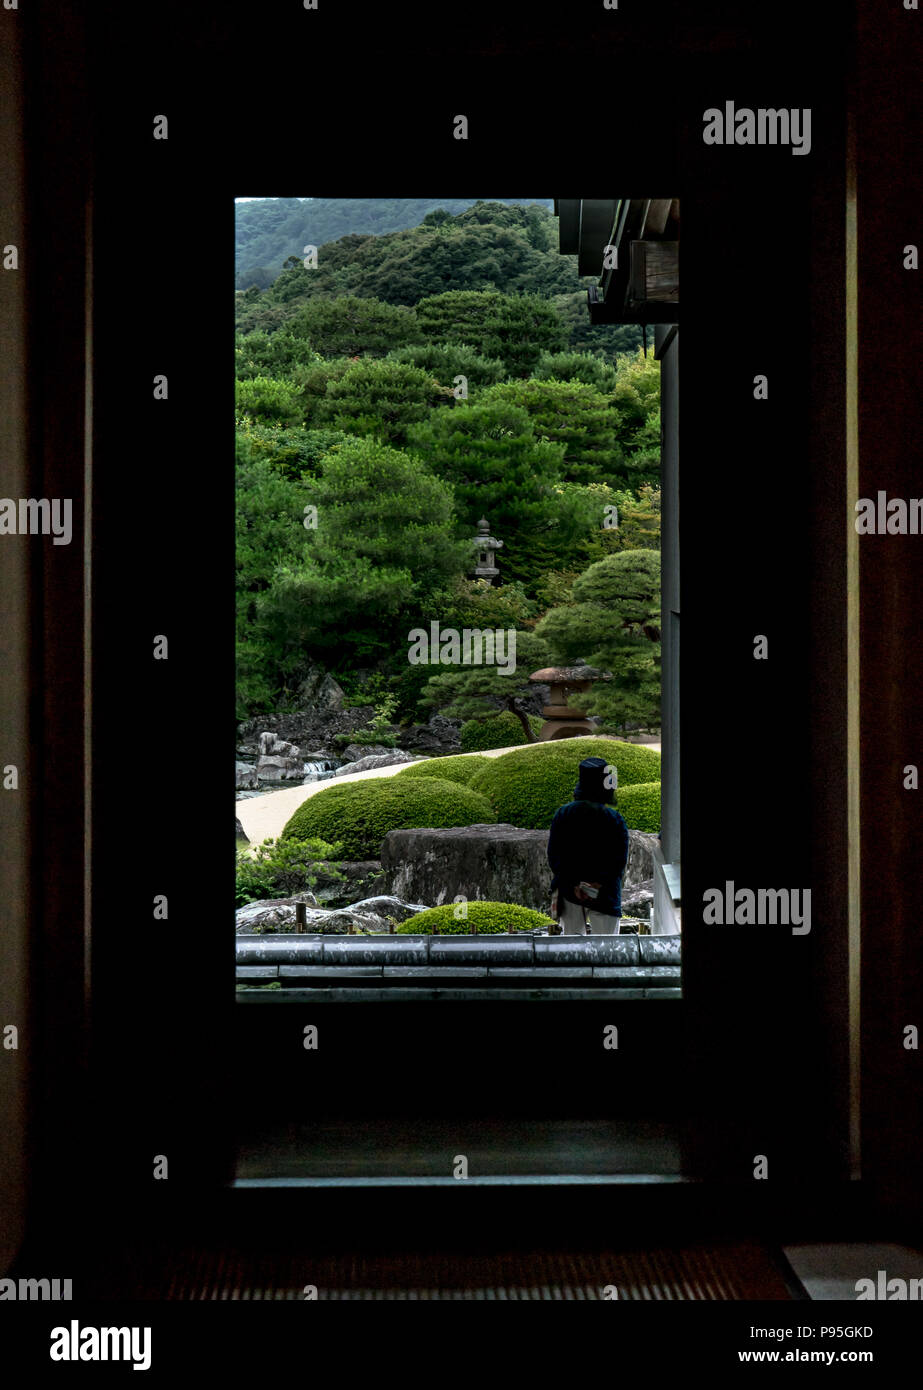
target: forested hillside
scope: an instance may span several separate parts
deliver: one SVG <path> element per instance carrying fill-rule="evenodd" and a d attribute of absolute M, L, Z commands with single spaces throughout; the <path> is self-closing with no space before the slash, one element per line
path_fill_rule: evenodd
<path fill-rule="evenodd" d="M 594 709 L 613 730 L 630 721 L 655 726 L 659 717 L 659 364 L 640 350 L 637 327 L 591 326 L 574 258 L 557 253 L 557 220 L 543 208 L 479 203 L 459 214 L 431 211 L 419 227 L 378 236 L 349 236 L 321 248 L 316 270 L 294 260 L 268 289 L 237 292 L 238 704 L 240 717 L 291 707 L 310 669 L 329 670 L 357 703 L 378 702 L 381 721 L 419 718 L 431 709 L 470 718 L 515 706 L 528 681 L 487 670 L 434 669 L 408 661 L 408 631 L 436 622 L 446 629 L 502 629 L 515 633 L 521 669 L 579 657 L 619 675 L 594 693 Z M 498 582 L 473 578 L 473 538 L 481 516 L 503 544 Z"/>
<path fill-rule="evenodd" d="M 264 289 L 277 277 L 287 256 L 302 255 L 305 244 L 321 245 L 351 234 L 384 234 L 417 226 L 429 212 L 440 209 L 454 215 L 471 206 L 476 199 L 420 199 L 266 198 L 237 204 L 236 212 L 235 255 L 236 288 L 245 289 L 253 285 Z M 497 203 L 537 203 L 550 210 L 553 200 L 497 199 Z"/>
<path fill-rule="evenodd" d="M 333 243 L 319 245 L 317 267 L 306 270 L 300 255 L 292 255 L 272 285 L 262 290 L 252 286 L 237 295 L 237 325 L 239 332 L 289 330 L 312 336 L 304 317 L 313 302 L 352 295 L 410 308 L 431 295 L 462 290 L 538 295 L 549 301 L 564 330 L 563 347 L 606 353 L 634 350 L 641 344 L 641 330 L 633 325 L 614 327 L 590 325 L 585 292 L 595 279 L 577 275 L 577 257 L 559 254 L 557 220 L 545 207 L 478 202 L 455 217 L 440 209 L 426 214 L 420 226 L 379 236 L 351 234 Z"/>

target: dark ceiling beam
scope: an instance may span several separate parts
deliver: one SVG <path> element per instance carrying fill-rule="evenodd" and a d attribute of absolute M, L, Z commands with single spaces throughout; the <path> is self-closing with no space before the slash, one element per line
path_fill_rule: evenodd
<path fill-rule="evenodd" d="M 619 200 L 581 200 L 578 257 L 578 275 L 602 275 L 605 247 L 611 243 L 619 204 Z"/>

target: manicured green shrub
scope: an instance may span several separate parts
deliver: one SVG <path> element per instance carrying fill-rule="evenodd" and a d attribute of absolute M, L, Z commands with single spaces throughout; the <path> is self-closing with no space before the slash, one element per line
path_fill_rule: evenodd
<path fill-rule="evenodd" d="M 617 808 L 622 815 L 628 827 L 656 834 L 661 829 L 661 785 L 659 781 L 626 786 L 617 790 Z"/>
<path fill-rule="evenodd" d="M 460 745 L 462 752 L 476 752 L 519 745 L 527 742 L 521 721 L 512 711 L 503 711 L 482 720 L 471 720 L 464 722 L 460 730 Z M 544 721 L 538 716 L 527 716 L 533 732 L 537 735 Z"/>
<path fill-rule="evenodd" d="M 513 904 L 484 901 L 470 901 L 466 904 L 447 904 L 430 909 L 411 918 L 397 926 L 396 931 L 403 934 L 432 934 L 436 927 L 440 934 L 471 934 L 475 925 L 479 934 L 495 934 L 516 931 L 528 931 L 551 925 L 551 920 L 545 914 Z M 465 918 L 455 916 L 456 910 L 461 911 L 464 905 L 467 914 Z"/>
<path fill-rule="evenodd" d="M 236 906 L 240 907 L 251 901 L 289 896 L 314 888 L 317 876 L 312 870 L 317 861 L 335 860 L 342 856 L 342 846 L 318 838 L 277 840 L 270 837 L 254 848 L 252 853 L 248 850 L 238 849 L 236 855 Z"/>
<path fill-rule="evenodd" d="M 438 758 L 434 758 L 411 764 L 396 775 L 405 778 L 434 777 L 468 785 L 479 770 L 489 764 L 489 759 L 475 755 L 465 756 L 454 755 Z"/>
<path fill-rule="evenodd" d="M 488 798 L 496 813 L 498 821 L 524 828 L 548 828 L 557 808 L 572 799 L 580 762 L 587 757 L 604 757 L 616 770 L 617 797 L 632 785 L 653 782 L 660 775 L 660 754 L 646 747 L 603 738 L 581 737 L 542 743 L 516 750 L 490 761 L 489 767 L 479 771 L 472 781 L 472 789 Z"/>
<path fill-rule="evenodd" d="M 456 782 L 435 778 L 401 778 L 394 776 L 368 779 L 326 788 L 307 799 L 295 812 L 282 831 L 282 839 L 320 836 L 343 843 L 342 859 L 378 859 L 383 838 L 391 830 L 417 827 L 440 828 L 493 822 L 496 818 L 487 798 Z"/>

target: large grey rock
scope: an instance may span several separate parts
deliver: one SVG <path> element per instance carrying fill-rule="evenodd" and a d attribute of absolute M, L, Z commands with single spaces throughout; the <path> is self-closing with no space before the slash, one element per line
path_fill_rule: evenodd
<path fill-rule="evenodd" d="M 259 786 L 255 764 L 236 761 L 236 790 L 255 788 Z"/>
<path fill-rule="evenodd" d="M 296 923 L 296 904 L 303 903 L 307 906 L 309 918 L 317 906 L 316 900 L 311 892 L 303 892 L 288 898 L 253 901 L 236 910 L 236 930 L 238 934 L 284 931 L 294 931 Z"/>
<path fill-rule="evenodd" d="M 622 910 L 624 916 L 639 918 L 646 922 L 650 920 L 653 900 L 653 878 L 623 890 L 622 897 Z"/>
<path fill-rule="evenodd" d="M 239 819 L 240 818 L 236 818 L 236 838 L 238 841 L 243 840 L 250 844 L 249 840 Z"/>
<path fill-rule="evenodd" d="M 393 754 L 395 750 L 381 744 L 366 744 L 350 743 L 343 750 L 341 756 L 344 762 L 351 766 L 341 768 L 342 772 L 355 770 L 351 765 L 358 761 L 371 757 L 381 757 Z"/>
<path fill-rule="evenodd" d="M 256 774 L 260 783 L 303 782 L 304 778 L 304 765 L 300 757 L 296 759 L 287 757 L 261 756 L 257 764 Z"/>
<path fill-rule="evenodd" d="M 350 911 L 366 914 L 371 914 L 386 919 L 392 919 L 397 922 L 402 922 L 413 916 L 427 910 L 425 905 L 413 903 L 406 903 L 395 897 L 386 895 L 380 895 L 358 901 L 350 905 Z"/>
<path fill-rule="evenodd" d="M 425 910 L 422 905 L 402 903 L 390 896 L 368 899 L 346 908 L 332 909 L 319 907 L 312 893 L 302 893 L 290 898 L 255 901 L 236 911 L 236 934 L 297 934 L 297 904 L 304 903 L 306 907 L 306 930 L 308 934 L 345 935 L 352 929 L 363 932 L 389 932 L 391 919 L 398 922 Z"/>
<path fill-rule="evenodd" d="M 338 710 L 342 708 L 345 693 L 332 676 L 319 665 L 313 663 L 307 675 L 298 688 L 297 697 L 299 708 L 308 711 Z"/>
<path fill-rule="evenodd" d="M 259 738 L 259 749 L 262 756 L 272 755 L 279 758 L 298 758 L 302 757 L 300 748 L 288 741 L 279 738 L 274 731 L 263 731 Z"/>
<path fill-rule="evenodd" d="M 457 719 L 449 719 L 437 713 L 433 715 L 427 723 L 414 725 L 400 731 L 398 735 L 399 747 L 423 755 L 454 753 L 460 751 L 460 735 L 461 721 Z"/>
<path fill-rule="evenodd" d="M 304 762 L 300 748 L 288 741 L 280 739 L 274 731 L 262 731 L 259 737 L 260 754 L 256 767 L 256 777 L 260 783 L 276 783 L 286 781 L 304 781 Z"/>
<path fill-rule="evenodd" d="M 524 830 L 504 823 L 442 829 L 393 830 L 383 839 L 382 870 L 387 879 L 389 892 L 402 899 L 434 906 L 451 901 L 461 895 L 468 899 L 517 903 L 538 910 L 546 910 L 549 901 L 551 872 L 546 859 L 547 831 Z"/>
<path fill-rule="evenodd" d="M 383 841 L 382 870 L 389 893 L 404 900 L 436 906 L 462 896 L 470 900 L 511 902 L 546 913 L 550 899 L 552 874 L 547 861 L 548 831 L 521 829 L 505 823 L 442 829 L 414 829 L 390 831 Z M 652 851 L 658 837 L 630 829 L 629 861 L 623 881 L 623 896 L 653 875 Z M 630 916 L 643 915 L 632 908 Z"/>
<path fill-rule="evenodd" d="M 333 776 L 341 776 L 351 773 L 416 761 L 420 759 L 402 750 L 391 750 L 385 753 L 360 757 L 355 762 L 348 762 L 336 770 Z"/>
<path fill-rule="evenodd" d="M 658 835 L 634 829 L 629 829 L 630 845 L 628 862 L 623 879 L 623 898 L 627 890 L 640 886 L 653 879 L 654 869 L 653 851 L 661 845 Z"/>

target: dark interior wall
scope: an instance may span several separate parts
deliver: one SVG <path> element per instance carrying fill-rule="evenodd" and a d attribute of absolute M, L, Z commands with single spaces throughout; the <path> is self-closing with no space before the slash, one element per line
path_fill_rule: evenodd
<path fill-rule="evenodd" d="M 171 30 L 171 7 L 146 36 L 125 33 L 124 9 L 99 5 L 90 21 L 90 126 L 68 79 L 68 28 L 31 60 L 45 102 L 45 206 L 70 210 L 42 232 L 48 258 L 64 249 L 45 283 L 44 485 L 51 495 L 80 495 L 82 384 L 63 347 L 81 340 L 83 150 L 95 148 L 94 770 L 92 1083 L 80 1090 L 83 1005 L 81 762 L 79 552 L 49 551 L 45 725 L 55 760 L 46 787 L 48 868 L 33 993 L 43 1012 L 36 1220 L 61 1186 L 62 1153 L 85 1162 L 96 1193 L 69 1208 L 125 1210 L 151 1193 L 154 1155 L 171 1160 L 162 1200 L 177 1204 L 230 1171 L 235 1113 L 261 1063 L 283 1077 L 276 1036 L 233 1000 L 232 857 L 222 810 L 202 815 L 183 802 L 193 782 L 218 808 L 234 794 L 226 755 L 233 736 L 232 222 L 234 194 L 328 188 L 346 195 L 449 185 L 477 191 L 512 169 L 579 191 L 599 188 L 600 142 L 619 142 L 610 177 L 623 187 L 675 191 L 683 198 L 683 312 L 686 331 L 681 393 L 684 644 L 682 724 L 687 1095 L 705 1139 L 697 1156 L 707 1171 L 749 1181 L 754 1154 L 767 1153 L 773 1176 L 842 1173 L 845 1068 L 837 992 L 844 976 L 844 812 L 833 785 L 808 775 L 829 757 L 843 783 L 843 621 L 827 617 L 842 571 L 832 512 L 842 495 L 840 348 L 820 349 L 842 329 L 834 288 L 842 263 L 842 131 L 835 117 L 838 93 L 817 83 L 838 70 L 842 7 L 820 43 L 780 41 L 772 61 L 751 68 L 734 42 L 704 50 L 649 102 L 653 73 L 635 70 L 627 41 L 604 54 L 619 82 L 562 86 L 553 48 L 502 91 L 449 66 L 402 87 L 400 66 L 352 90 L 323 130 L 305 131 L 303 32 L 289 14 L 276 30 L 272 73 L 240 79 L 240 35 L 227 12 Z M 915 1057 L 893 1051 L 894 1026 L 919 1014 L 915 913 L 920 900 L 911 793 L 896 801 L 891 772 L 920 749 L 918 714 L 905 694 L 920 684 L 910 635 L 915 555 L 908 538 L 881 545 L 883 569 L 863 571 L 863 720 L 877 757 L 863 760 L 866 845 L 893 844 L 901 872 L 865 872 L 866 921 L 882 922 L 879 953 L 866 952 L 864 1116 L 867 1171 L 885 1192 L 910 1195 L 921 1130 Z M 814 106 L 814 155 L 801 160 L 782 150 L 707 150 L 699 140 L 701 110 L 745 91 L 753 104 Z M 801 938 L 773 928 L 700 928 L 691 904 L 729 877 L 746 886 L 815 886 L 813 933 Z M 912 496 L 908 420 L 875 405 L 895 396 L 883 353 L 863 367 L 867 484 Z M 571 1038 L 564 1019 L 525 1025 L 518 1005 L 490 1015 L 496 1056 L 562 1056 Z M 327 1088 L 357 1063 L 414 1045 L 420 1015 L 406 1013 L 341 1038 Z M 865 235 L 863 331 L 875 336 L 881 292 L 872 276 L 891 267 L 890 317 L 909 292 L 874 227 Z M 860 173 L 870 189 L 902 188 L 884 128 Z M 454 1024 L 440 1019 L 437 1033 L 418 1042 L 435 1086 Z M 508 1068 L 485 1069 L 484 1104 L 501 1111 L 511 1091 Z M 445 134 L 457 109 L 478 117 L 467 148 Z M 598 1099 L 598 1074 L 588 1073 L 569 1097 L 575 1107 Z M 152 118 L 169 114 L 170 141 L 152 141 Z M 153 402 L 153 376 L 168 373 L 170 401 Z M 753 401 L 754 373 L 769 375 L 769 402 Z M 169 896 L 169 922 L 153 922 L 154 894 Z M 768 635 L 770 661 L 753 662 L 752 638 Z M 154 635 L 169 635 L 169 661 L 153 662 Z M 644 112 L 644 141 L 617 139 Z M 833 691 L 830 724 L 821 730 L 825 705 L 810 690 Z M 900 367 L 902 402 L 912 399 L 911 367 Z M 916 322 L 907 316 L 898 341 L 915 344 Z M 406 1104 L 407 1086 L 398 1072 L 392 1101 Z M 60 24 L 60 7 L 45 6 L 45 24 Z M 832 295 L 817 293 L 824 262 Z M 865 128 L 877 117 L 869 92 Z"/>
<path fill-rule="evenodd" d="M 40 496 L 72 500 L 73 535 L 69 545 L 42 544 L 42 573 L 32 592 L 40 630 L 32 757 L 41 772 L 41 797 L 33 841 L 33 863 L 39 892 L 33 921 L 30 993 L 34 1012 L 39 1084 L 31 1115 L 34 1133 L 33 1172 L 48 1220 L 67 1219 L 83 1187 L 91 1150 L 74 1138 L 82 1133 L 91 1100 L 89 1072 L 89 972 L 91 947 L 86 868 L 88 742 L 86 670 L 89 500 L 85 483 L 91 424 L 89 322 L 92 288 L 91 198 L 92 184 L 85 17 L 81 5 L 69 3 L 56 8 L 29 17 L 28 44 L 31 78 L 27 93 L 27 138 L 33 158 L 29 197 L 30 229 L 30 334 L 34 347 L 30 376 L 30 428 L 34 465 L 32 484 Z"/>
<path fill-rule="evenodd" d="M 681 1006 L 673 1000 L 596 1003 L 553 1001 L 486 1001 L 285 1005 L 248 1003 L 238 1008 L 238 1042 L 233 1061 L 236 1118 L 244 1130 L 255 1116 L 307 1120 L 313 1115 L 354 1115 L 446 1118 L 476 1116 L 549 1118 L 677 1115 L 685 1105 L 682 1071 L 675 1063 L 680 1044 Z M 303 1029 L 311 1023 L 319 1030 L 317 1050 L 305 1050 Z M 606 1028 L 617 1028 L 617 1047 L 604 1047 Z"/>
<path fill-rule="evenodd" d="M 31 1044 L 28 1010 L 29 810 L 34 801 L 33 769 L 29 764 L 30 566 L 34 555 L 29 538 L 5 538 L 0 550 L 0 768 L 16 766 L 21 780 L 18 790 L 0 790 L 0 876 L 5 900 L 0 941 L 0 1208 L 0 1275 L 4 1274 L 23 1236 L 28 1185 L 27 1114 L 32 1095 L 28 1073 Z M 0 337 L 5 349 L 4 369 L 0 374 L 0 491 L 7 496 L 30 495 L 27 444 L 27 300 L 25 275 L 21 269 L 0 271 Z M 23 141 L 23 61 L 21 33 L 13 26 L 0 47 L 0 166 L 4 174 L 4 194 L 0 225 L 0 247 L 15 246 L 21 259 L 26 253 L 25 167 Z M 17 1047 L 12 1049 L 7 1027 L 18 1029 Z"/>
<path fill-rule="evenodd" d="M 90 186 L 84 35 L 79 8 L 65 3 L 50 13 L 34 9 L 3 12 L 3 96 L 4 242 L 17 246 L 19 269 L 3 271 L 3 495 L 71 505 L 73 530 L 67 544 L 41 534 L 6 536 L 2 540 L 3 646 L 2 764 L 16 765 L 20 789 L 0 792 L 3 838 L 2 1023 L 19 1027 L 18 1048 L 2 1050 L 1 1085 L 4 1262 L 20 1238 L 27 1194 L 53 1224 L 79 1190 L 89 1149 L 77 1141 L 88 1107 L 84 908 L 84 467 L 86 410 L 85 327 L 88 298 L 87 212 Z"/>
<path fill-rule="evenodd" d="M 682 705 L 683 908 L 686 994 L 695 1091 L 702 1118 L 703 1163 L 715 1172 L 749 1182 L 757 1155 L 765 1155 L 771 1178 L 843 1176 L 843 1022 L 827 998 L 827 962 L 842 957 L 846 928 L 844 890 L 845 805 L 831 807 L 822 837 L 814 838 L 814 798 L 825 799 L 824 783 L 812 780 L 812 747 L 823 716 L 829 754 L 842 769 L 846 754 L 843 710 L 819 714 L 811 694 L 817 680 L 839 686 L 846 677 L 842 649 L 816 641 L 816 610 L 827 611 L 844 560 L 842 539 L 830 549 L 812 499 L 842 472 L 843 247 L 841 90 L 838 84 L 837 28 L 832 28 L 826 67 L 809 45 L 796 62 L 771 67 L 771 55 L 703 59 L 687 76 L 683 146 L 682 298 L 684 346 L 680 401 L 683 640 Z M 705 147 L 694 114 L 733 98 L 737 105 L 812 108 L 812 153 L 800 158 L 787 149 Z M 739 887 L 812 889 L 812 930 L 805 936 L 781 926 L 703 926 L 703 894 L 730 881 Z M 811 279 L 812 262 L 824 259 L 826 294 Z M 768 399 L 755 399 L 756 375 L 768 377 Z M 768 659 L 754 659 L 756 638 L 768 642 Z M 780 33 L 777 57 L 788 51 Z M 825 447 L 812 447 L 823 430 Z"/>
<path fill-rule="evenodd" d="M 905 767 L 923 763 L 923 648 L 919 636 L 923 537 L 908 535 L 859 536 L 861 727 L 862 1076 L 863 1172 L 892 1209 L 923 1224 L 918 1162 L 923 1136 L 923 1053 L 905 1046 L 905 1028 L 923 1028 L 923 956 L 920 925 L 923 900 L 920 792 L 904 788 Z M 858 50 L 857 150 L 859 374 L 858 379 L 859 497 L 874 498 L 882 488 L 889 499 L 919 497 L 923 491 L 919 451 L 923 420 L 919 375 L 923 340 L 920 271 L 904 270 L 905 246 L 920 243 L 920 211 L 923 188 L 919 143 L 923 106 L 919 75 L 923 46 L 919 13 L 900 10 L 885 23 L 879 6 L 861 0 Z"/>

